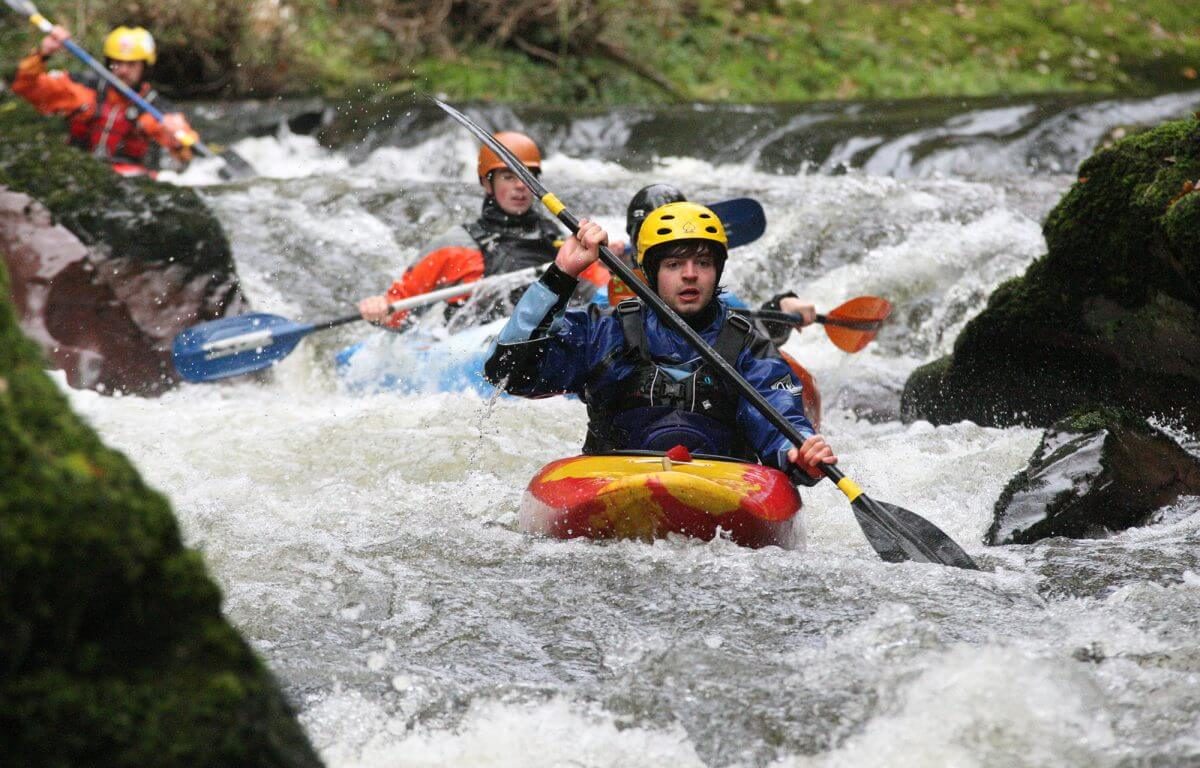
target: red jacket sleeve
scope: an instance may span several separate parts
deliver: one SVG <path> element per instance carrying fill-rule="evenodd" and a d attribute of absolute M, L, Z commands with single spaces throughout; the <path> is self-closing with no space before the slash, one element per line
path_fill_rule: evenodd
<path fill-rule="evenodd" d="M 403 276 L 392 284 L 385 297 L 392 303 L 450 285 L 475 282 L 484 275 L 484 262 L 482 253 L 477 249 L 458 246 L 448 246 L 432 251 L 407 270 Z M 385 324 L 393 328 L 399 327 L 408 313 L 405 309 L 390 315 Z M 448 301 L 461 301 L 467 297 L 463 296 Z"/>
<path fill-rule="evenodd" d="M 184 147 L 172 132 L 167 129 L 164 125 L 148 113 L 142 113 L 138 118 L 138 127 L 153 140 L 168 150 L 178 160 L 185 162 L 191 161 L 192 151 L 190 147 Z M 184 119 L 186 130 L 192 130 L 190 124 Z"/>

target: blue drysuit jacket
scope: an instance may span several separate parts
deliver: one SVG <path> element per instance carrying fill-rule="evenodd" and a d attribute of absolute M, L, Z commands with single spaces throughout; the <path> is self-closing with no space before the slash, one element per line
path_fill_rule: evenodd
<path fill-rule="evenodd" d="M 513 395 L 535 398 L 570 393 L 584 398 L 616 389 L 608 385 L 633 374 L 638 362 L 623 354 L 627 345 L 619 318 L 594 309 L 567 311 L 567 303 L 577 281 L 553 266 L 520 299 L 510 319 L 493 344 L 484 372 L 488 379 Z M 802 386 L 789 367 L 760 337 L 761 344 L 746 343 L 734 365 L 740 374 L 807 438 L 816 432 L 802 409 Z M 642 311 L 646 340 L 652 360 L 665 372 L 680 380 L 705 363 L 684 338 L 663 324 L 653 311 Z M 786 470 L 786 453 L 793 445 L 744 398 L 737 398 L 736 424 L 742 438 L 763 463 Z M 715 321 L 699 333 L 711 345 L 716 341 L 730 310 L 718 297 L 720 304 Z M 804 473 L 792 473 L 801 483 L 809 479 Z M 644 446 L 628 445 L 620 448 L 637 449 Z"/>

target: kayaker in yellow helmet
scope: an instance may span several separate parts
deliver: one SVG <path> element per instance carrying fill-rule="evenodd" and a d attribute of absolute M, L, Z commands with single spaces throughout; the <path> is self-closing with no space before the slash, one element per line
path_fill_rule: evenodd
<path fill-rule="evenodd" d="M 67 28 L 56 25 L 41 41 L 32 53 L 20 62 L 10 89 L 31 103 L 40 113 L 62 115 L 68 122 L 71 143 L 113 164 L 118 171 L 125 173 L 155 171 L 162 165 L 158 147 L 165 147 L 180 167 L 191 160 L 191 149 L 179 142 L 178 135 L 194 133 L 184 115 L 160 98 L 147 80 L 158 55 L 152 35 L 142 27 L 116 27 L 105 39 L 104 52 L 108 68 L 118 79 L 164 114 L 161 123 L 150 114 L 140 112 L 133 102 L 93 72 L 72 76 L 60 71 L 47 71 L 46 62 L 71 36 Z"/>
<path fill-rule="evenodd" d="M 543 265 L 552 261 L 565 234 L 559 224 L 534 210 L 535 198 L 527 186 L 490 148 L 482 146 L 477 157 L 477 175 L 484 194 L 481 214 L 476 220 L 453 227 L 435 238 L 424 250 L 425 255 L 415 263 L 383 294 L 362 299 L 358 306 L 363 318 L 394 330 L 404 330 L 407 311 L 388 313 L 388 305 L 402 299 L 460 283 L 465 285 L 485 277 Z M 494 134 L 532 173 L 541 174 L 542 151 L 529 136 L 518 132 L 507 131 Z M 506 315 L 512 308 L 504 296 L 476 308 L 474 320 L 481 322 Z M 464 301 L 447 301 L 447 318 L 459 309 Z"/>
<path fill-rule="evenodd" d="M 821 479 L 820 463 L 836 463 L 834 452 L 804 414 L 801 383 L 749 322 L 731 312 L 719 295 L 719 283 L 727 255 L 727 239 L 721 222 L 709 208 L 689 202 L 675 202 L 657 208 L 647 215 L 638 232 L 636 259 L 650 287 L 806 437 L 802 445 L 795 446 L 719 377 L 695 352 L 687 341 L 636 300 L 623 301 L 612 314 L 567 310 L 567 304 L 581 273 L 597 262 L 599 245 L 607 242 L 607 235 L 597 223 L 583 220 L 578 233 L 563 243 L 550 270 L 525 292 L 495 345 L 485 366 L 486 378 L 512 394 L 534 398 L 571 392 L 587 403 L 589 420 L 585 454 L 625 449 L 667 450 L 679 444 L 694 452 L 753 459 L 781 469 L 798 468 L 791 476 L 807 485 Z"/>
<path fill-rule="evenodd" d="M 620 253 L 631 267 L 636 268 L 636 244 L 641 225 L 647 215 L 661 206 L 675 202 L 686 202 L 687 198 L 677 186 L 665 183 L 653 183 L 642 188 L 632 197 L 628 206 L 626 220 L 627 245 Z M 780 346 L 786 342 L 793 328 L 797 329 L 815 322 L 817 313 L 814 304 L 800 298 L 791 290 L 776 295 L 764 303 L 760 309 L 779 311 L 800 316 L 803 320 L 799 325 L 759 320 L 760 330 L 766 331 L 775 345 Z M 608 289 L 609 303 L 614 306 L 620 301 L 633 296 L 632 292 L 614 275 Z M 734 306 L 746 307 L 738 301 L 729 301 Z M 727 302 L 732 297 L 726 296 Z"/>

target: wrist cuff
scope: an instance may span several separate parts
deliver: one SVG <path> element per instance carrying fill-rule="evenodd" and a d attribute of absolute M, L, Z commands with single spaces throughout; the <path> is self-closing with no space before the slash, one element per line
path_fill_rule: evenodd
<path fill-rule="evenodd" d="M 574 291 L 578 283 L 578 279 L 567 274 L 555 264 L 551 265 L 542 276 L 539 280 L 557 296 L 561 297 L 566 296 L 570 296 Z"/>
<path fill-rule="evenodd" d="M 778 294 L 763 304 L 762 308 L 769 310 L 780 311 L 782 299 L 790 297 L 794 298 L 798 298 L 796 293 L 792 290 L 787 292 Z"/>

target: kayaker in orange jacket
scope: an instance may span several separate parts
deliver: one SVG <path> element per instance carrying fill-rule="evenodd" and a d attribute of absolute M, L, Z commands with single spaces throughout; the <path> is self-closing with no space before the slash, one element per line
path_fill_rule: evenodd
<path fill-rule="evenodd" d="M 177 139 L 177 134 L 193 132 L 187 119 L 160 98 L 146 79 L 156 60 L 155 43 L 149 32 L 140 27 L 117 27 L 106 37 L 104 52 L 109 69 L 119 79 L 165 114 L 161 123 L 149 114 L 141 113 L 133 103 L 99 76 L 89 72 L 75 79 L 63 71 L 48 71 L 46 61 L 62 48 L 71 33 L 58 24 L 41 41 L 32 53 L 20 62 L 10 90 L 26 99 L 41 113 L 62 115 L 68 121 L 71 143 L 113 164 L 119 171 L 142 172 L 157 170 L 161 166 L 158 147 L 165 147 L 178 164 L 185 165 L 191 158 L 191 150 Z"/>
<path fill-rule="evenodd" d="M 492 150 L 484 146 L 477 157 L 477 174 L 485 195 L 480 217 L 475 221 L 453 227 L 426 246 L 425 255 L 394 282 L 385 294 L 363 298 L 358 305 L 362 318 L 394 330 L 406 329 L 407 311 L 388 313 L 388 304 L 448 286 L 475 282 L 482 277 L 501 274 L 551 263 L 565 234 L 557 223 L 533 210 L 535 198 L 529 189 Z M 501 132 L 494 135 L 532 172 L 540 175 L 542 159 L 540 149 L 530 137 L 518 132 Z M 481 322 L 508 314 L 524 286 L 519 286 L 513 290 L 480 302 L 473 308 L 472 321 Z M 598 285 L 607 281 L 607 271 L 599 264 L 584 279 Z M 447 318 L 465 305 L 465 294 L 463 299 L 447 301 Z"/>

